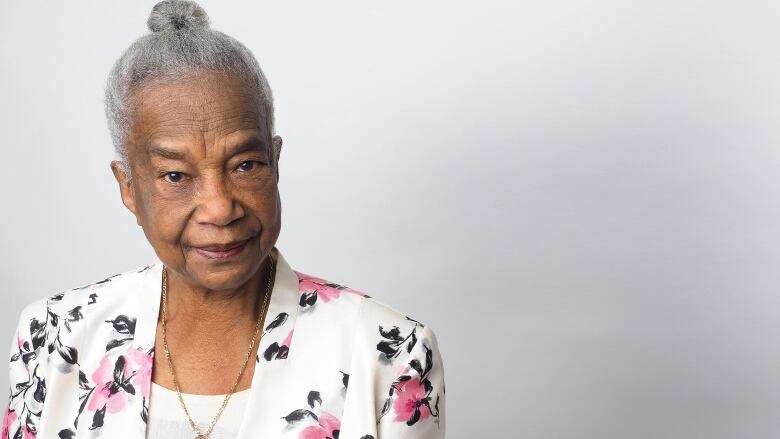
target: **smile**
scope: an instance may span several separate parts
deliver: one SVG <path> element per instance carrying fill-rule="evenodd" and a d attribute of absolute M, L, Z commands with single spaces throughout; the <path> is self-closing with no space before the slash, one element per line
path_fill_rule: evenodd
<path fill-rule="evenodd" d="M 252 238 L 250 238 L 245 240 L 234 243 L 228 245 L 199 247 L 193 247 L 200 255 L 210 259 L 221 260 L 230 258 L 236 256 L 242 252 Z"/>

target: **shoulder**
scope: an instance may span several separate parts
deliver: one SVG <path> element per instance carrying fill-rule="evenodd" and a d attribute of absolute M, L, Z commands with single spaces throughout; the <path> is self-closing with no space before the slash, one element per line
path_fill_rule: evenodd
<path fill-rule="evenodd" d="M 305 304 L 307 300 L 314 301 L 313 291 L 334 288 L 340 291 L 331 291 L 329 300 L 344 301 L 328 309 L 341 309 L 338 313 L 320 322 L 318 334 L 329 333 L 334 326 L 342 329 L 339 331 L 349 335 L 342 340 L 350 345 L 350 364 L 345 375 L 345 387 L 349 382 L 348 397 L 352 402 L 346 404 L 351 411 L 358 407 L 371 407 L 370 414 L 376 422 L 378 430 L 382 432 L 381 436 L 400 436 L 418 432 L 421 437 L 442 437 L 444 430 L 444 416 L 445 396 L 443 363 L 436 335 L 430 326 L 381 299 L 362 291 L 330 280 L 316 278 L 311 284 L 301 288 L 301 306 L 317 306 Z M 353 292 L 344 298 L 340 297 L 348 290 Z"/>
<path fill-rule="evenodd" d="M 410 316 L 410 314 L 374 297 L 367 297 L 362 306 L 358 323 L 360 329 L 356 347 L 363 350 L 376 358 L 378 369 L 397 370 L 397 366 L 407 364 L 417 352 L 426 349 L 438 349 L 436 335 L 430 325 Z"/>
<path fill-rule="evenodd" d="M 301 317 L 306 318 L 310 315 L 319 315 L 317 331 L 331 332 L 338 327 L 340 333 L 345 334 L 344 341 L 352 344 L 354 356 L 374 358 L 379 366 L 390 366 L 397 362 L 411 361 L 414 347 L 424 355 L 425 349 L 438 350 L 438 345 L 436 336 L 432 328 L 416 318 L 381 299 L 369 294 L 364 290 L 354 288 L 328 278 L 319 277 L 295 271 L 299 279 L 300 309 Z"/>
<path fill-rule="evenodd" d="M 50 345 L 49 349 L 41 350 L 47 343 L 51 344 L 59 336 L 65 336 L 56 330 L 63 326 L 69 334 L 77 322 L 83 320 L 88 309 L 98 303 L 99 298 L 109 299 L 113 296 L 119 297 L 137 282 L 145 271 L 149 269 L 152 265 L 144 265 L 93 280 L 85 284 L 71 288 L 39 298 L 27 303 L 18 314 L 15 341 L 23 357 L 26 352 L 28 358 L 35 358 L 52 352 L 56 346 Z M 75 358 L 68 358 L 68 352 L 62 351 L 61 355 L 67 360 L 75 362 Z"/>
<path fill-rule="evenodd" d="M 318 277 L 294 269 L 299 281 L 299 303 L 300 311 L 303 315 L 312 314 L 322 315 L 324 324 L 332 325 L 337 322 L 348 327 L 351 334 L 373 340 L 374 336 L 395 341 L 403 333 L 410 334 L 410 340 L 415 339 L 414 334 L 424 329 L 431 330 L 425 324 L 381 299 L 369 294 L 364 290 L 355 288 L 329 278 Z M 388 355 L 394 354 L 387 350 Z"/>
<path fill-rule="evenodd" d="M 96 303 L 99 297 L 117 295 L 125 292 L 130 288 L 135 287 L 145 274 L 152 266 L 150 263 L 122 271 L 118 272 L 96 279 L 90 281 L 85 284 L 67 289 L 48 297 L 46 301 L 50 307 L 54 306 L 60 308 L 72 303 L 81 303 L 85 305 L 91 305 Z"/>

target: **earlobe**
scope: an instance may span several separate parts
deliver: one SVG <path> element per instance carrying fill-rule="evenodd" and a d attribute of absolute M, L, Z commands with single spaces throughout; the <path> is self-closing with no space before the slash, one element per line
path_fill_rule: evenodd
<path fill-rule="evenodd" d="M 277 184 L 279 180 L 279 166 L 278 166 L 281 150 L 283 143 L 282 137 L 275 135 L 272 140 L 273 144 L 273 148 L 275 159 L 276 170 Z"/>
<path fill-rule="evenodd" d="M 277 135 L 275 135 L 272 140 L 274 153 L 278 160 L 283 143 L 283 141 L 281 137 Z"/>

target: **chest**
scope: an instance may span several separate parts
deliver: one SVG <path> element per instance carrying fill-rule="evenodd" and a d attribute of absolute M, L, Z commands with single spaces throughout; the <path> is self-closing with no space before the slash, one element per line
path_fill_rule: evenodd
<path fill-rule="evenodd" d="M 257 362 L 252 360 L 257 356 L 257 343 L 248 351 L 251 340 L 251 334 L 241 334 L 229 339 L 225 338 L 214 340 L 190 340 L 180 334 L 168 334 L 168 349 L 170 360 L 166 356 L 161 327 L 158 325 L 154 351 L 159 354 L 153 356 L 152 381 L 168 389 L 174 389 L 174 375 L 182 392 L 191 394 L 208 395 L 226 394 L 235 385 L 235 392 L 243 391 L 251 387 L 252 380 Z"/>

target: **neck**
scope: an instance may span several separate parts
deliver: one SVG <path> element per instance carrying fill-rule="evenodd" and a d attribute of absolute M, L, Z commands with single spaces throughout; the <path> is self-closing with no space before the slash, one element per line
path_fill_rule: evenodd
<path fill-rule="evenodd" d="M 271 293 L 275 279 L 271 278 L 269 286 L 269 271 L 273 251 L 266 257 L 254 275 L 244 283 L 234 288 L 216 291 L 190 284 L 172 270 L 166 268 L 167 324 L 181 328 L 186 326 L 193 336 L 203 332 L 213 335 L 230 333 L 237 327 L 256 324 L 266 292 Z M 277 259 L 274 255 L 274 267 Z"/>

